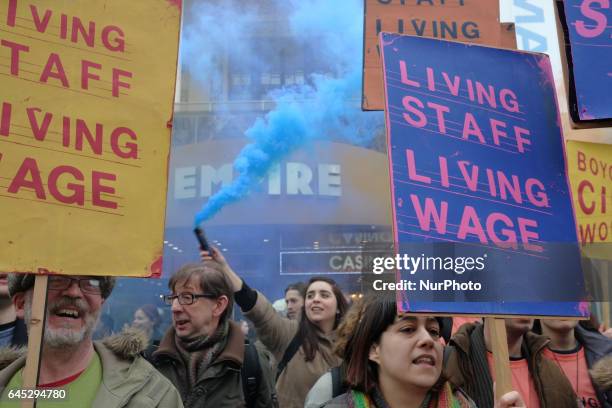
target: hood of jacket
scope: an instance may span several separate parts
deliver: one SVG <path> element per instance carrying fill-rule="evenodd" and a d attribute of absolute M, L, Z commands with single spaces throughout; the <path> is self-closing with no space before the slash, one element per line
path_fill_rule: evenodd
<path fill-rule="evenodd" d="M 606 356 L 612 356 L 612 341 L 597 331 L 592 331 L 584 328 L 579 323 L 575 328 L 574 334 L 576 339 L 584 348 L 588 368 L 592 369 L 590 372 L 597 396 L 604 408 L 612 408 L 612 368 L 608 368 L 606 372 L 605 364 L 597 363 L 603 361 L 612 366 L 612 358 L 606 358 Z"/>
<path fill-rule="evenodd" d="M 132 360 L 147 348 L 148 340 L 146 334 L 139 329 L 129 328 L 117 334 L 104 338 L 100 342 L 119 359 L 126 360 Z M 18 347 L 9 346 L 0 348 L 0 371 L 17 360 L 21 357 L 25 357 L 27 351 L 27 347 Z"/>
<path fill-rule="evenodd" d="M 590 371 L 594 382 L 603 392 L 612 392 L 612 354 L 611 354 L 597 362 Z"/>
<path fill-rule="evenodd" d="M 2 370 L 9 366 L 12 363 L 17 360 L 21 357 L 25 357 L 27 351 L 25 347 L 18 347 L 8 346 L 0 348 L 0 370 Z"/>

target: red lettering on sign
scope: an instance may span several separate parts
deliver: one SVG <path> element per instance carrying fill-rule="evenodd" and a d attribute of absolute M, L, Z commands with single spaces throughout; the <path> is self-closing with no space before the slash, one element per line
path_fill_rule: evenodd
<path fill-rule="evenodd" d="M 115 194 L 115 187 L 109 182 L 115 182 L 118 177 L 114 174 L 93 170 L 89 181 L 81 170 L 73 166 L 67 165 L 60 165 L 50 169 L 45 185 L 36 159 L 27 156 L 20 165 L 7 190 L 8 193 L 17 194 L 24 190 L 33 190 L 37 199 L 46 201 L 52 199 L 59 203 L 71 205 L 84 206 L 87 199 L 87 185 L 91 184 L 91 200 L 92 206 L 113 209 L 117 209 L 117 203 L 106 198 L 101 198 L 105 195 L 111 196 Z M 48 190 L 50 197 L 46 194 L 45 186 Z"/>
<path fill-rule="evenodd" d="M 21 188 L 31 189 L 35 192 L 38 199 L 46 199 L 45 193 L 40 173 L 35 159 L 28 157 L 24 159 L 15 176 L 8 187 L 7 191 L 14 194 L 18 193 Z"/>

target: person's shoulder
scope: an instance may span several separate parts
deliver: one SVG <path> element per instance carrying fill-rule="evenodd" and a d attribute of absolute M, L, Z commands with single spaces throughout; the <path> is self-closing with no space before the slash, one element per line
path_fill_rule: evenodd
<path fill-rule="evenodd" d="M 598 351 L 604 356 L 612 353 L 612 340 L 602 334 L 598 331 L 585 329 L 580 324 L 576 326 L 575 331 L 576 338 L 588 348 L 592 348 Z"/>
<path fill-rule="evenodd" d="M 96 342 L 96 349 L 102 360 L 104 369 L 120 370 L 116 372 L 128 375 L 134 381 L 140 381 L 139 391 L 131 397 L 133 398 L 137 395 L 146 395 L 153 407 L 182 407 L 180 395 L 171 381 L 153 366 L 143 355 L 148 344 L 146 335 L 140 329 L 128 328 L 117 334 L 108 337 Z"/>
<path fill-rule="evenodd" d="M 332 377 L 331 372 L 328 371 L 320 377 L 314 384 L 311 388 L 307 395 L 305 403 L 305 408 L 317 408 L 324 405 L 324 403 L 330 402 L 333 398 L 333 381 Z"/>
<path fill-rule="evenodd" d="M 529 354 L 536 355 L 540 355 L 544 349 L 546 345 L 549 345 L 550 340 L 547 336 L 535 333 L 529 330 L 524 336 L 525 344 L 528 350 Z"/>
<path fill-rule="evenodd" d="M 466 353 L 468 353 L 472 345 L 471 335 L 477 330 L 482 330 L 482 323 L 464 323 L 452 336 L 448 344 L 461 350 Z"/>
<path fill-rule="evenodd" d="M 148 347 L 148 340 L 146 334 L 141 330 L 133 328 L 127 328 L 120 332 L 121 333 L 114 334 L 94 343 L 101 345 L 113 353 L 119 360 L 133 360 L 141 355 Z"/>
<path fill-rule="evenodd" d="M 348 392 L 340 395 L 319 406 L 321 408 L 347 408 L 352 405 L 348 404 L 350 403 L 352 397 L 351 395 L 351 391 Z"/>
<path fill-rule="evenodd" d="M 19 347 L 8 346 L 4 347 L 0 347 L 0 370 L 2 370 L 17 360 L 21 357 L 25 356 L 27 349 L 24 347 Z"/>

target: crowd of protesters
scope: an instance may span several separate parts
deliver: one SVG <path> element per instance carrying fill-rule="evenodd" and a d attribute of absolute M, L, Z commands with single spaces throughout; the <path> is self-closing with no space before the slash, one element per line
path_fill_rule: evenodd
<path fill-rule="evenodd" d="M 158 407 L 405 408 L 523 407 L 528 408 L 612 408 L 612 341 L 590 323 L 566 320 L 505 319 L 513 391 L 496 398 L 492 345 L 485 321 L 475 318 L 457 319 L 399 313 L 393 297 L 367 295 L 350 305 L 335 281 L 323 276 L 290 285 L 285 291 L 286 310 L 280 314 L 262 293 L 249 287 L 215 248 L 201 253 L 202 262 L 183 266 L 169 279 L 169 293 L 163 296 L 172 316 L 172 324 L 164 333 L 161 328 L 163 310 L 150 303 L 135 309 L 132 322 L 115 334 L 113 317 L 101 314 L 102 306 L 111 295 L 116 280 L 111 277 L 49 276 L 38 388 L 67 390 L 66 401 L 43 402 L 38 406 L 85 407 Z M 20 400 L 9 398 L 9 391 L 22 389 L 28 326 L 32 318 L 33 274 L 0 274 L 0 406 L 20 407 Z M 242 321 L 233 321 L 235 303 L 241 311 Z"/>

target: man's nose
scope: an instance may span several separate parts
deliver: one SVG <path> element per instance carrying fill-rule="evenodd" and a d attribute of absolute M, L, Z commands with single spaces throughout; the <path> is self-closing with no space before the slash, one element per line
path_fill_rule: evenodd
<path fill-rule="evenodd" d="M 172 301 L 172 303 L 171 308 L 172 312 L 178 312 L 183 310 L 183 306 L 179 303 L 178 298 L 174 298 Z"/>
<path fill-rule="evenodd" d="M 63 289 L 63 293 L 65 296 L 74 297 L 80 297 L 84 296 L 79 285 L 79 282 L 76 280 L 71 280 L 70 284 L 64 291 Z"/>

